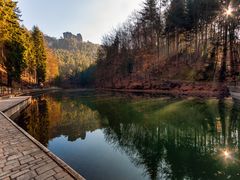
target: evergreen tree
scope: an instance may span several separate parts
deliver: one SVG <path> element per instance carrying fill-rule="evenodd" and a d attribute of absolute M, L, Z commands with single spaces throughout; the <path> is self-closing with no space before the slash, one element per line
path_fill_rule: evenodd
<path fill-rule="evenodd" d="M 2 65 L 4 60 L 5 62 L 6 58 L 4 54 L 4 41 L 12 39 L 13 34 L 16 29 L 19 28 L 19 24 L 18 19 L 19 17 L 17 13 L 16 14 L 17 8 L 17 3 L 10 0 L 5 1 L 1 0 L 0 3 L 0 51 L 1 49 L 0 56 L 0 62 Z"/>
<path fill-rule="evenodd" d="M 36 61 L 35 50 L 33 38 L 31 32 L 26 29 L 27 28 L 22 28 L 21 40 L 23 45 L 25 48 L 24 56 L 24 60 L 25 60 L 28 67 L 28 69 L 31 73 L 35 73 L 34 72 L 36 68 Z"/>
<path fill-rule="evenodd" d="M 156 36 L 158 33 L 159 25 L 160 27 L 159 16 L 158 11 L 157 4 L 156 0 L 146 0 L 146 2 L 144 2 L 144 6 L 142 11 L 140 13 L 142 17 L 143 18 L 141 18 L 146 38 L 145 36 L 146 45 L 150 45 L 151 47 L 155 45 L 156 45 L 156 41 L 157 37 Z M 149 43 L 148 36 L 150 36 L 150 41 Z"/>
<path fill-rule="evenodd" d="M 24 39 L 21 38 L 22 30 L 24 30 L 20 27 L 19 22 L 20 12 L 18 8 L 17 7 L 17 2 L 13 2 L 12 0 L 7 0 L 5 1 L 1 1 L 0 4 L 0 13 L 1 11 L 0 18 L 0 50 L 1 48 L 0 63 L 6 68 L 8 76 L 8 85 L 11 86 L 13 80 L 20 81 L 22 72 L 26 66 L 26 60 L 24 57 L 24 53 L 26 49 L 23 45 L 23 43 Z"/>
<path fill-rule="evenodd" d="M 19 33 L 19 22 L 20 12 L 17 6 L 17 2 L 13 2 L 12 0 L 1 0 L 0 3 L 0 40 L 0 44 L 3 44 L 3 41 L 8 40 L 14 38 L 12 37 L 18 33 Z"/>
<path fill-rule="evenodd" d="M 46 78 L 46 51 L 44 43 L 44 38 L 42 33 L 39 29 L 39 28 L 35 26 L 34 25 L 32 34 L 33 38 L 35 52 L 36 66 L 37 77 L 37 81 L 39 84 L 45 82 Z"/>
<path fill-rule="evenodd" d="M 8 75 L 8 86 L 12 86 L 12 82 L 13 80 L 20 81 L 22 71 L 26 66 L 25 62 L 24 61 L 24 53 L 25 49 L 22 44 L 17 41 L 11 41 L 9 40 L 4 43 L 4 48 L 5 52 L 4 53 L 6 57 L 7 60 L 5 61 L 4 62 Z"/>

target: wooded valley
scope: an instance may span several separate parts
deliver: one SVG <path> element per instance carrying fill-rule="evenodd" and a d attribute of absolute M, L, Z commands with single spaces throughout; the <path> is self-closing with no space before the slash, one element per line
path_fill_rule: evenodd
<path fill-rule="evenodd" d="M 120 89 L 158 89 L 169 81 L 178 83 L 170 83 L 171 88 L 185 82 L 201 82 L 228 83 L 237 81 L 240 77 L 240 58 L 240 0 L 144 0 L 141 10 L 135 11 L 123 24 L 104 36 L 101 45 L 94 44 L 88 41 L 84 42 L 81 34 L 74 35 L 70 32 L 65 32 L 61 38 L 55 38 L 43 34 L 36 25 L 30 31 L 21 24 L 21 13 L 17 6 L 17 2 L 10 0 L 0 0 L 0 55 L 1 83 L 10 86 L 14 84 L 51 84 L 68 87 L 90 87 Z"/>

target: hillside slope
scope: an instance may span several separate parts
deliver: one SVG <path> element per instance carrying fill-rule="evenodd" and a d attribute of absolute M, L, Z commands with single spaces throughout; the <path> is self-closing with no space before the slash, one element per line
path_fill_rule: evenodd
<path fill-rule="evenodd" d="M 45 39 L 48 45 L 52 50 L 57 57 L 59 66 L 59 73 L 58 84 L 62 86 L 69 86 L 73 87 L 85 86 L 88 77 L 82 78 L 84 72 L 87 70 L 96 63 L 98 49 L 100 45 L 94 44 L 88 41 L 84 42 L 82 37 L 81 34 L 73 35 L 73 34 L 69 32 L 65 32 L 61 38 L 59 39 L 47 36 L 45 36 Z"/>

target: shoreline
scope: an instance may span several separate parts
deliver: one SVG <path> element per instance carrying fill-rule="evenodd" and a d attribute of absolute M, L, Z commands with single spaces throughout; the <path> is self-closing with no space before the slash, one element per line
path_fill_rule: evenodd
<path fill-rule="evenodd" d="M 197 82 L 177 81 L 160 81 L 162 82 L 155 83 L 151 83 L 147 85 L 145 85 L 139 82 L 140 83 L 133 83 L 129 85 L 119 86 L 112 86 L 95 88 L 98 90 L 112 91 L 119 92 L 123 92 L 142 93 L 161 94 L 179 96 L 184 96 L 205 97 L 229 97 L 230 95 L 229 90 L 227 86 L 228 85 L 224 83 L 206 82 Z"/>
<path fill-rule="evenodd" d="M 106 87 L 84 88 L 66 88 L 54 87 L 39 89 L 23 89 L 21 93 L 17 94 L 12 94 L 16 96 L 31 95 L 35 96 L 49 92 L 59 91 L 68 92 L 73 92 L 96 91 L 105 91 L 133 93 L 159 94 L 165 95 L 169 95 L 187 97 L 215 97 L 219 98 L 224 97 L 229 97 L 230 95 L 227 85 L 227 84 L 222 83 L 206 82 L 197 82 L 177 81 L 163 81 L 156 84 L 151 84 L 150 88 L 145 86 L 138 84 L 140 83 L 134 83 L 130 85 L 132 86 L 123 86 L 119 87 L 113 86 Z"/>
<path fill-rule="evenodd" d="M 224 88 L 217 90 L 189 90 L 185 91 L 181 89 L 178 90 L 174 89 L 167 90 L 155 89 L 124 89 L 104 88 L 94 88 L 96 89 L 90 88 L 78 88 L 60 89 L 62 88 L 56 89 L 48 89 L 36 90 L 25 92 L 19 96 L 28 95 L 38 95 L 43 94 L 49 92 L 59 91 L 68 92 L 85 92 L 92 91 L 90 92 L 96 91 L 101 92 L 101 91 L 129 93 L 139 93 L 154 94 L 171 95 L 175 96 L 194 97 L 219 97 L 229 97 L 230 95 L 228 91 L 227 92 L 227 87 L 224 87 Z"/>
<path fill-rule="evenodd" d="M 228 97 L 231 95 L 221 95 L 221 92 L 217 91 L 218 92 L 208 91 L 197 91 L 185 92 L 174 90 L 159 90 L 155 89 L 147 90 L 127 89 L 118 89 L 102 88 L 98 88 L 95 90 L 100 91 L 109 91 L 118 92 L 135 93 L 141 93 L 156 94 L 171 95 L 178 96 L 195 97 Z"/>

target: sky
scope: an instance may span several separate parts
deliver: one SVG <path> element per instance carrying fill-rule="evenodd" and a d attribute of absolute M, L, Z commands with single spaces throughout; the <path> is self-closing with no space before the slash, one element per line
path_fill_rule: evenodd
<path fill-rule="evenodd" d="M 141 8 L 142 0 L 18 0 L 18 6 L 23 14 L 21 18 L 23 24 L 29 29 L 30 29 L 35 25 L 39 26 L 43 33 L 53 37 L 60 38 L 63 32 L 71 32 L 74 34 L 81 33 L 83 37 L 84 41 L 90 41 L 96 43 L 101 43 L 102 36 L 111 31 L 115 27 L 116 27 L 127 20 L 128 16 L 132 14 L 133 11 Z"/>

